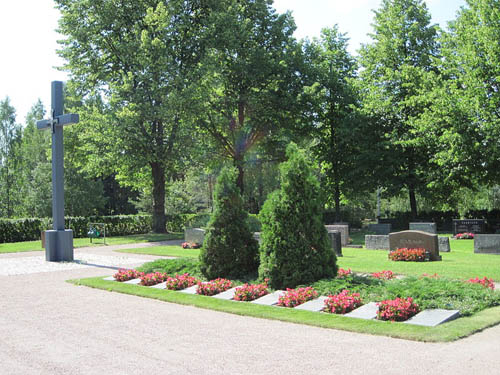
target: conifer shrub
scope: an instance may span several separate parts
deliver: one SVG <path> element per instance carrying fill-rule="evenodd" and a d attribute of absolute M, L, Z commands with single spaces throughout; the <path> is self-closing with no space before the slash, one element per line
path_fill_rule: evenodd
<path fill-rule="evenodd" d="M 214 201 L 215 208 L 207 227 L 204 243 L 200 253 L 200 268 L 202 273 L 207 279 L 224 278 L 238 279 L 256 272 L 258 268 L 258 244 L 249 228 L 247 219 L 248 215 L 244 208 L 239 189 L 236 184 L 237 174 L 236 168 L 226 168 L 221 171 L 215 188 Z"/>
<path fill-rule="evenodd" d="M 318 179 L 314 175 L 312 165 L 303 151 L 294 144 L 290 144 L 287 149 L 288 161 L 284 162 L 280 167 L 281 188 L 271 194 L 265 203 L 259 216 L 262 225 L 261 238 L 259 275 L 261 279 L 269 278 L 269 286 L 275 289 L 294 288 L 299 285 L 312 283 L 323 278 L 334 278 L 337 273 L 336 257 L 334 253 L 326 230 L 322 220 L 324 204 Z"/>

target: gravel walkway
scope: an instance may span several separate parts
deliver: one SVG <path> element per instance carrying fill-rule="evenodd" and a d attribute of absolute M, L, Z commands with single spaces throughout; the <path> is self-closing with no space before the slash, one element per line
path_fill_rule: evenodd
<path fill-rule="evenodd" d="M 258 319 L 217 312 L 84 287 L 78 287 L 64 281 L 73 278 L 111 275 L 124 259 L 124 255 L 115 253 L 115 262 L 107 258 L 114 255 L 93 247 L 93 253 L 89 250 L 75 251 L 75 259 L 86 253 L 93 256 L 105 256 L 108 266 L 78 268 L 0 277 L 0 374 L 145 374 L 149 372 L 168 374 L 328 374 L 339 372 L 350 374 L 500 374 L 500 325 L 462 340 L 445 344 L 429 344 Z M 133 254 L 129 259 L 139 258 L 143 261 L 156 258 Z M 0 256 L 0 265 L 13 257 Z"/>

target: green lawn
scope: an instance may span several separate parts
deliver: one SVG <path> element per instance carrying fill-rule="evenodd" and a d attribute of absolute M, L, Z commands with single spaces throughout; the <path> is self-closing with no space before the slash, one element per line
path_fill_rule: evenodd
<path fill-rule="evenodd" d="M 142 234 L 126 236 L 108 237 L 106 239 L 106 245 L 114 245 L 164 241 L 169 240 L 176 240 L 183 239 L 183 233 L 178 233 L 160 234 L 151 233 L 147 234 Z M 0 253 L 28 252 L 31 251 L 42 251 L 41 241 L 25 241 L 27 242 L 5 243 L 0 244 Z M 92 245 L 88 238 L 74 238 L 74 247 L 99 246 L 104 246 L 103 239 L 93 240 Z"/>
<path fill-rule="evenodd" d="M 180 246 L 156 246 L 154 247 L 140 248 L 120 250 L 116 250 L 119 252 L 128 253 L 143 254 L 161 256 L 166 256 L 192 258 L 198 258 L 199 254 L 199 249 L 184 249 Z"/>

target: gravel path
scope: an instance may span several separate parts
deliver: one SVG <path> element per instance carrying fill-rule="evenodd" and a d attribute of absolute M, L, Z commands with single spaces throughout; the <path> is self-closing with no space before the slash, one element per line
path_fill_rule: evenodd
<path fill-rule="evenodd" d="M 0 374 L 140 374 L 152 371 L 163 374 L 328 374 L 339 372 L 350 374 L 500 374 L 500 325 L 462 340 L 445 344 L 429 344 L 258 319 L 217 312 L 84 287 L 78 287 L 64 281 L 73 278 L 111 275 L 124 257 L 115 253 L 116 263 L 111 262 L 112 253 L 103 254 L 99 248 L 92 248 L 94 253 L 89 250 L 75 251 L 75 259 L 85 253 L 94 256 L 105 256 L 114 266 L 80 268 L 7 276 L 0 275 Z M 130 259 L 139 257 L 142 261 L 155 258 L 133 254 Z M 0 256 L 0 265 L 12 257 Z"/>

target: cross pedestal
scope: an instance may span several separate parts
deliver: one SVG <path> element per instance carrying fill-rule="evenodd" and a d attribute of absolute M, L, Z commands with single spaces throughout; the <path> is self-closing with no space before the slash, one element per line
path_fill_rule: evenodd
<path fill-rule="evenodd" d="M 45 238 L 46 260 L 58 262 L 61 261 L 73 261 L 73 231 L 69 229 L 64 229 L 64 161 L 63 138 L 63 126 L 78 122 L 79 118 L 78 114 L 69 114 L 63 115 L 63 83 L 58 81 L 53 81 L 51 87 L 51 102 L 52 116 L 49 120 L 43 120 L 37 121 L 37 128 L 40 130 L 46 130 L 50 129 L 52 132 L 52 190 L 53 230 L 49 230 L 45 232 Z"/>

